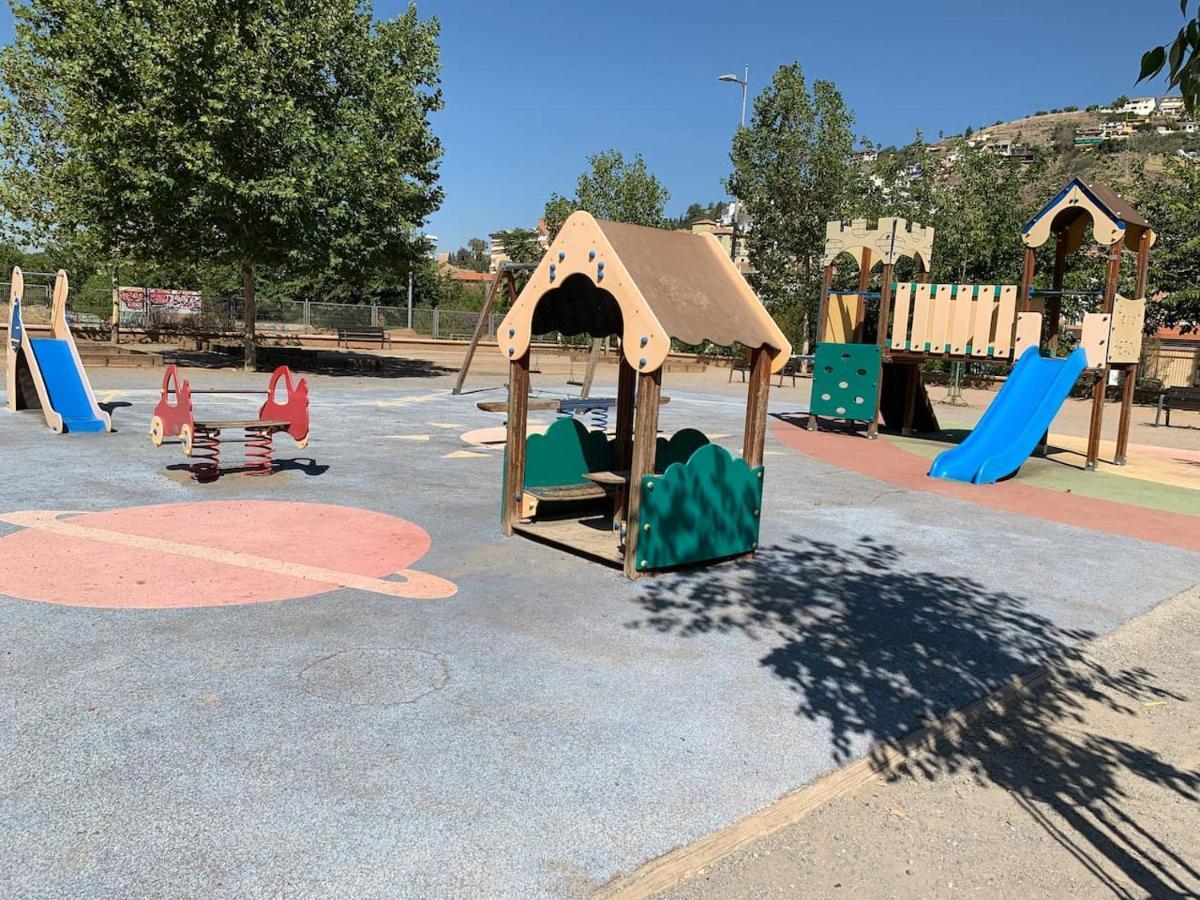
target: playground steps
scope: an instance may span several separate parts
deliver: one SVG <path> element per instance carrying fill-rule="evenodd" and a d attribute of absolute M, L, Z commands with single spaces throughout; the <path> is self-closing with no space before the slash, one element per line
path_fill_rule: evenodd
<path fill-rule="evenodd" d="M 160 353 L 103 342 L 77 341 L 76 345 L 81 361 L 86 368 L 100 368 L 115 367 L 128 368 L 161 367 L 164 359 Z"/>

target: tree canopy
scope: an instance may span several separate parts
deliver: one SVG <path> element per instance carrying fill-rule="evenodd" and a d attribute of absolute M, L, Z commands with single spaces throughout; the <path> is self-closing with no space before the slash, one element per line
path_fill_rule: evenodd
<path fill-rule="evenodd" d="M 1192 113 L 1200 108 L 1200 5 L 1196 10 L 1194 17 L 1188 18 L 1189 0 L 1180 0 L 1180 10 L 1185 22 L 1172 42 L 1152 48 L 1143 54 L 1138 82 L 1155 77 L 1166 67 L 1169 87 L 1180 87 L 1186 110 Z"/>
<path fill-rule="evenodd" d="M 420 251 L 413 233 L 442 201 L 436 173 L 442 150 L 426 118 L 441 106 L 436 21 L 419 19 L 414 5 L 393 19 L 376 22 L 367 0 L 134 0 L 118 4 L 75 3 L 69 0 L 15 2 L 15 41 L 0 53 L 0 76 L 6 89 L 0 109 L 0 202 L 10 227 L 22 241 L 73 244 L 138 260 L 240 266 L 246 303 L 247 364 L 252 366 L 255 270 L 265 264 L 294 275 L 317 272 L 352 280 L 361 269 L 405 268 Z"/>
<path fill-rule="evenodd" d="M 754 225 L 748 235 L 749 255 L 754 271 L 750 278 L 761 299 L 791 335 L 804 340 L 810 332 L 809 323 L 818 293 L 819 269 L 827 221 L 846 216 L 862 193 L 860 171 L 853 165 L 853 117 L 833 82 L 816 81 L 810 94 L 799 64 L 779 67 L 769 85 L 755 99 L 751 123 L 736 133 L 732 147 L 733 173 L 726 184 L 731 194 L 739 200 Z"/>
<path fill-rule="evenodd" d="M 649 170 L 640 153 L 627 162 L 620 151 L 612 149 L 587 157 L 589 169 L 579 176 L 574 199 L 553 194 L 545 206 L 545 219 L 552 240 L 567 217 L 576 210 L 585 210 L 600 219 L 659 227 L 664 223 L 664 210 L 670 194 L 660 181 Z"/>

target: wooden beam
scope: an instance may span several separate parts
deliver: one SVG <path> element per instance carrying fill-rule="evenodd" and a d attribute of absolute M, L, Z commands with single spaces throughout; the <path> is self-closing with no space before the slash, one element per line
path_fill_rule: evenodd
<path fill-rule="evenodd" d="M 1121 407 L 1114 461 L 1117 466 L 1126 464 L 1129 433 L 1131 425 L 1132 409 L 1139 365 L 1136 363 L 1126 368 L 1123 377 Z M 1150 233 L 1148 229 L 1143 231 L 1138 244 L 1135 271 L 1134 299 L 1144 299 L 1147 285 L 1150 244 Z"/>
<path fill-rule="evenodd" d="M 888 331 L 890 319 L 890 310 L 892 294 L 892 282 L 893 264 L 885 263 L 882 270 L 880 290 L 880 306 L 877 324 L 877 341 L 881 349 L 881 370 L 878 374 L 878 382 L 875 402 L 876 414 L 873 420 L 868 424 L 867 437 L 872 440 L 877 437 L 880 416 L 879 407 L 881 402 L 883 389 L 882 362 L 887 359 L 889 354 L 888 343 Z"/>
<path fill-rule="evenodd" d="M 502 269 L 498 269 L 489 287 L 471 339 L 469 343 L 452 392 L 453 396 L 460 394 L 478 345 L 481 340 L 496 294 L 506 274 L 511 285 L 513 276 Z"/>
<path fill-rule="evenodd" d="M 764 346 L 752 351 L 744 434 L 743 458 L 752 468 L 761 465 L 764 451 L 771 362 L 770 354 Z"/>
<path fill-rule="evenodd" d="M 863 296 L 869 290 L 871 271 L 873 264 L 872 250 L 864 247 L 862 251 L 862 259 L 860 265 L 858 290 Z M 866 297 L 862 296 L 855 312 L 855 319 L 853 325 L 853 336 L 847 339 L 853 342 L 861 342 L 866 308 Z"/>
<path fill-rule="evenodd" d="M 1047 331 L 1047 345 L 1052 355 L 1056 355 L 1059 341 L 1061 314 L 1061 295 L 1047 298 L 1046 309 Z M 1066 264 L 1068 235 L 1065 231 L 1058 234 L 1056 243 L 1054 267 L 1052 277 L 1052 290 L 1061 292 L 1064 284 Z"/>
<path fill-rule="evenodd" d="M 902 435 L 911 435 L 913 422 L 915 417 L 915 409 L 921 377 L 921 363 L 906 365 L 906 383 L 905 404 L 901 431 Z"/>
<path fill-rule="evenodd" d="M 832 264 L 824 266 L 815 332 L 815 337 L 811 351 L 815 354 L 816 344 L 823 342 L 825 337 L 825 327 L 828 316 L 828 304 L 834 268 Z M 813 432 L 818 430 L 817 416 L 810 412 L 807 422 L 807 430 Z M 814 384 L 815 382 L 815 369 L 814 371 Z"/>
<path fill-rule="evenodd" d="M 1026 247 L 1024 257 L 1022 274 L 1017 299 L 1017 310 L 1023 312 L 1032 311 L 1030 292 L 1036 269 L 1036 250 L 1031 247 Z"/>
<path fill-rule="evenodd" d="M 818 310 L 816 326 L 814 330 L 814 337 L 813 344 L 823 342 L 826 338 L 826 324 L 829 314 L 828 305 L 834 269 L 833 264 L 824 267 L 823 271 L 821 288 L 819 298 Z"/>
<path fill-rule="evenodd" d="M 658 426 L 659 398 L 661 391 L 661 368 L 649 373 L 638 374 L 637 383 L 636 407 L 627 506 L 624 569 L 626 576 L 631 579 L 638 579 L 642 572 L 637 555 L 641 485 L 643 477 L 653 474 Z"/>
<path fill-rule="evenodd" d="M 1106 364 L 1098 373 L 1093 388 L 1092 407 L 1085 464 L 1085 469 L 1092 472 L 1097 468 L 1103 421 L 1103 410 L 1109 370 Z M 1109 246 L 1105 282 L 1103 293 L 1103 311 L 1110 314 L 1113 310 L 1120 277 L 1121 259 L 1124 243 L 1123 235 Z"/>
<path fill-rule="evenodd" d="M 529 369 L 529 351 L 511 363 L 509 370 L 509 400 L 504 478 L 504 495 L 502 505 L 502 532 L 506 535 L 513 534 L 513 526 L 521 517 L 526 456 L 526 439 L 530 382 Z"/>
<path fill-rule="evenodd" d="M 603 338 L 594 338 L 590 351 L 587 363 L 586 371 L 581 385 L 580 398 L 585 400 L 589 397 L 599 359 Z"/>

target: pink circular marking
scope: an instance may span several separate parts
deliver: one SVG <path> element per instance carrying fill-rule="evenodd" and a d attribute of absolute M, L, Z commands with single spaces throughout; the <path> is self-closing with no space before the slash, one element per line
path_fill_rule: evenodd
<path fill-rule="evenodd" d="M 21 599 L 75 606 L 111 608 L 164 608 L 232 605 L 282 600 L 328 592 L 338 586 L 310 578 L 313 569 L 377 579 L 407 569 L 428 551 L 432 540 L 422 528 L 401 518 L 364 510 L 324 504 L 265 501 L 216 501 L 134 507 L 61 518 L 68 524 L 97 530 L 96 538 L 28 527 L 0 538 L 0 592 Z M 103 539 L 103 531 L 223 551 L 229 551 L 307 568 L 292 574 L 273 565 L 270 571 L 151 548 L 137 547 Z"/>

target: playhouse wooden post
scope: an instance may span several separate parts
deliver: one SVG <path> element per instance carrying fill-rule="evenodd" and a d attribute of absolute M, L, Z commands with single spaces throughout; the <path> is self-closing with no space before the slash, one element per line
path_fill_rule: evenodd
<path fill-rule="evenodd" d="M 636 580 L 642 573 L 637 556 L 639 528 L 639 514 L 642 478 L 653 473 L 658 427 L 658 416 L 661 391 L 661 368 L 652 372 L 639 374 L 637 380 L 636 409 L 628 490 L 624 566 L 626 577 Z"/>
<path fill-rule="evenodd" d="M 615 417 L 615 429 L 613 453 L 613 469 L 619 471 L 631 469 L 637 373 L 633 366 L 626 361 L 623 350 L 618 350 L 618 381 Z M 627 519 L 626 510 L 629 493 L 628 483 L 624 488 L 618 489 L 613 504 L 614 528 L 618 526 L 619 521 Z"/>
<path fill-rule="evenodd" d="M 887 335 L 890 317 L 890 310 L 892 290 L 891 286 L 893 267 L 893 263 L 885 263 L 882 270 L 880 292 L 880 306 L 877 325 L 877 341 L 881 350 L 881 363 L 875 401 L 876 414 L 873 420 L 869 423 L 867 433 L 868 439 L 873 439 L 877 437 L 880 417 L 879 411 L 882 399 L 883 383 L 882 365 L 888 354 L 888 346 Z"/>
<path fill-rule="evenodd" d="M 1085 469 L 1091 471 L 1096 469 L 1098 461 L 1103 419 L 1103 410 L 1108 378 L 1109 367 L 1106 363 L 1099 369 L 1093 388 L 1092 406 Z M 1122 235 L 1108 247 L 1108 257 L 1103 299 L 1103 312 L 1111 314 L 1114 307 L 1115 297 L 1120 276 L 1121 256 L 1125 241 Z"/>
<path fill-rule="evenodd" d="M 744 434 L 743 458 L 750 467 L 762 465 L 764 448 L 770 377 L 771 359 L 766 347 L 759 347 L 752 352 Z"/>
<path fill-rule="evenodd" d="M 1066 266 L 1068 231 L 1060 231 L 1056 241 L 1054 267 L 1052 277 L 1052 290 L 1059 293 L 1047 299 L 1046 309 L 1047 331 L 1047 345 L 1052 356 L 1057 355 L 1060 331 L 1061 309 L 1061 293 L 1064 283 Z"/>
<path fill-rule="evenodd" d="M 521 519 L 525 474 L 526 438 L 530 381 L 528 349 L 520 358 L 511 362 L 509 372 L 509 396 L 504 481 L 504 495 L 502 507 L 502 532 L 506 535 L 513 534 L 513 525 Z"/>
<path fill-rule="evenodd" d="M 1126 367 L 1123 379 L 1120 417 L 1114 461 L 1115 465 L 1125 465 L 1133 402 L 1139 368 L 1139 363 L 1135 362 Z M 1138 242 L 1135 273 L 1134 299 L 1143 299 L 1145 295 L 1148 270 L 1150 243 L 1150 233 L 1144 230 Z"/>
<path fill-rule="evenodd" d="M 816 345 L 824 340 L 824 332 L 828 315 L 828 303 L 834 271 L 832 263 L 824 267 L 819 302 L 816 327 L 814 331 L 815 338 L 810 349 L 815 355 Z M 814 432 L 818 430 L 817 416 L 810 412 L 807 422 L 807 430 Z"/>

